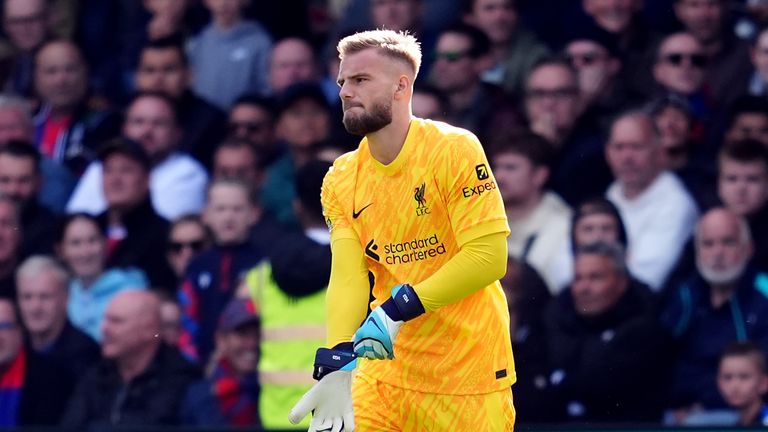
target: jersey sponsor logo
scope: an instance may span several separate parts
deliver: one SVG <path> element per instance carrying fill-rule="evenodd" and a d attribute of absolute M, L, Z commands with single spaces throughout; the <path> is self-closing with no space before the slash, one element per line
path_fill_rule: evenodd
<path fill-rule="evenodd" d="M 374 203 L 369 203 L 369 204 L 363 207 L 358 211 L 355 211 L 353 208 L 353 213 L 352 215 L 353 219 L 357 219 L 361 214 L 364 210 L 371 206 Z"/>
<path fill-rule="evenodd" d="M 371 239 L 367 244 L 365 250 L 365 254 L 376 261 L 380 261 L 380 256 L 375 252 L 377 251 L 379 247 L 375 244 L 374 239 Z"/>
<path fill-rule="evenodd" d="M 498 188 L 494 181 L 484 183 L 480 184 L 473 187 L 463 187 L 462 192 L 464 198 L 469 198 L 473 196 L 480 196 L 484 193 Z"/>
<path fill-rule="evenodd" d="M 419 238 L 404 242 L 398 243 L 391 243 L 384 245 L 385 262 L 392 265 L 397 264 L 404 264 L 433 258 L 446 253 L 446 248 L 444 243 L 439 240 L 437 233 L 430 237 L 424 238 Z"/>
<path fill-rule="evenodd" d="M 476 175 L 478 180 L 485 180 L 489 178 L 489 172 L 486 165 L 484 164 L 480 164 L 475 167 L 475 169 Z"/>
<path fill-rule="evenodd" d="M 425 195 L 425 184 L 424 182 L 419 186 L 414 189 L 414 200 L 417 202 L 416 213 L 417 216 L 422 216 L 430 213 L 427 203 Z"/>

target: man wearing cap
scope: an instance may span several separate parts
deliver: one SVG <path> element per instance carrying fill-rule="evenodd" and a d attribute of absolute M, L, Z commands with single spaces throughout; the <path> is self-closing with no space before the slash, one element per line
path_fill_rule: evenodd
<path fill-rule="evenodd" d="M 218 357 L 210 374 L 204 379 L 194 384 L 189 388 L 182 406 L 182 423 L 199 426 L 213 426 L 260 427 L 259 408 L 259 382 L 256 370 L 259 359 L 260 329 L 260 318 L 251 299 L 234 298 L 227 306 L 221 315 L 216 335 L 216 353 Z"/>
<path fill-rule="evenodd" d="M 179 143 L 182 135 L 173 101 L 167 96 L 161 93 L 138 93 L 128 106 L 122 131 L 123 135 L 139 143 L 150 160 L 150 183 L 151 199 L 154 210 L 167 220 L 173 220 L 186 214 L 199 213 L 204 205 L 206 185 L 209 179 L 203 166 L 191 156 L 179 151 Z M 101 164 L 92 163 L 78 184 L 67 206 L 67 212 L 85 212 L 96 214 L 102 211 L 108 206 L 100 187 L 102 171 Z"/>

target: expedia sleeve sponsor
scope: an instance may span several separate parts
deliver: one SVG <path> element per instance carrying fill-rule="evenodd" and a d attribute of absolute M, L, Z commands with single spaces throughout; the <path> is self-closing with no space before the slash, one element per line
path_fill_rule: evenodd
<path fill-rule="evenodd" d="M 497 189 L 497 185 L 496 185 L 495 181 L 490 181 L 471 187 L 463 187 L 462 192 L 464 198 L 469 198 L 473 196 L 480 196 L 484 193 L 488 191 Z"/>
<path fill-rule="evenodd" d="M 446 252 L 445 244 L 439 240 L 437 233 L 430 237 L 419 239 L 414 239 L 406 242 L 398 243 L 391 243 L 384 245 L 385 258 L 385 262 L 390 265 L 407 263 L 433 258 Z"/>

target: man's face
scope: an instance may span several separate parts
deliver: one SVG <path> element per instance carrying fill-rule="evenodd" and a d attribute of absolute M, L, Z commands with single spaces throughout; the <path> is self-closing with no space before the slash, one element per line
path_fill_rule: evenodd
<path fill-rule="evenodd" d="M 22 346 L 22 332 L 18 318 L 14 311 L 11 301 L 6 299 L 0 299 L 0 369 L 10 364 L 16 357 Z"/>
<path fill-rule="evenodd" d="M 173 99 L 179 99 L 187 89 L 189 84 L 189 72 L 183 62 L 181 55 L 176 48 L 169 47 L 161 49 L 148 48 L 142 51 L 136 74 L 136 86 L 139 91 L 146 91 L 161 92 L 166 94 Z"/>
<path fill-rule="evenodd" d="M 420 0 L 371 0 L 371 17 L 374 27 L 387 29 L 397 31 L 414 30 L 417 22 L 420 18 L 421 14 L 421 4 Z"/>
<path fill-rule="evenodd" d="M 717 377 L 717 383 L 719 391 L 729 406 L 739 410 L 748 408 L 756 401 L 760 401 L 762 397 L 768 390 L 768 376 L 762 371 L 753 355 L 729 355 L 721 360 Z"/>
<path fill-rule="evenodd" d="M 742 273 L 752 253 L 751 241 L 743 238 L 738 220 L 734 215 L 723 211 L 707 213 L 701 220 L 696 239 L 696 265 L 702 277 L 711 284 L 727 284 L 736 281 Z"/>
<path fill-rule="evenodd" d="M 398 82 L 401 78 L 400 65 L 390 59 L 385 58 L 372 49 L 368 49 L 345 57 L 341 63 L 337 82 L 340 87 L 340 94 L 343 112 L 343 122 L 347 131 L 356 135 L 364 135 L 375 132 L 388 125 L 392 122 L 392 105 L 398 86 Z"/>
<path fill-rule="evenodd" d="M 18 275 L 17 282 L 18 301 L 24 325 L 31 334 L 46 334 L 57 328 L 66 320 L 67 308 L 67 286 L 56 275 L 54 271 L 49 270 L 33 275 Z"/>
<path fill-rule="evenodd" d="M 205 231 L 203 226 L 196 222 L 186 221 L 188 222 L 178 222 L 173 225 L 169 237 L 169 241 L 167 257 L 172 268 L 179 277 L 183 277 L 186 271 L 188 265 L 192 258 L 206 248 L 208 244 Z"/>
<path fill-rule="evenodd" d="M 11 42 L 18 50 L 25 52 L 31 52 L 42 44 L 47 34 L 47 13 L 45 0 L 6 0 L 4 5 L 3 24 L 3 28 Z"/>
<path fill-rule="evenodd" d="M 208 202 L 204 212 L 204 220 L 213 232 L 217 244 L 222 245 L 236 244 L 245 241 L 248 237 L 251 226 L 255 223 L 258 216 L 257 211 L 248 199 L 246 192 L 243 188 L 233 185 L 222 184 L 213 187 L 209 192 Z"/>
<path fill-rule="evenodd" d="M 10 108 L 0 108 L 0 145 L 4 145 L 12 140 L 16 140 L 31 141 L 33 133 L 32 127 L 28 119 L 25 114 L 16 109 Z"/>
<path fill-rule="evenodd" d="M 471 15 L 467 18 L 471 23 L 482 30 L 488 37 L 494 45 L 504 45 L 509 41 L 516 27 L 518 18 L 517 12 L 514 7 L 512 0 L 474 0 Z"/>
<path fill-rule="evenodd" d="M 86 68 L 79 53 L 75 47 L 67 42 L 57 42 L 46 45 L 37 55 L 35 71 L 35 87 L 43 102 L 50 104 L 54 109 L 71 109 L 85 98 L 87 87 L 87 77 Z"/>
<path fill-rule="evenodd" d="M 674 5 L 674 10 L 677 17 L 683 24 L 687 31 L 702 43 L 706 44 L 720 39 L 724 18 L 724 2 L 721 0 L 678 0 Z"/>
<path fill-rule="evenodd" d="M 576 122 L 578 114 L 578 86 L 576 78 L 570 69 L 561 65 L 544 65 L 533 70 L 529 76 L 526 85 L 525 108 L 530 124 L 544 121 L 553 123 L 556 129 L 564 131 L 570 130 Z"/>
<path fill-rule="evenodd" d="M 181 310 L 179 304 L 173 301 L 164 301 L 161 306 L 160 312 L 161 314 L 161 324 L 162 328 L 161 337 L 166 344 L 170 346 L 177 346 L 182 332 L 181 323 Z"/>
<path fill-rule="evenodd" d="M 175 149 L 181 137 L 181 133 L 174 120 L 174 114 L 172 108 L 161 98 L 150 96 L 138 98 L 128 109 L 123 126 L 123 135 L 141 144 L 147 154 L 155 161 L 161 160 Z"/>
<path fill-rule="evenodd" d="M 116 153 L 109 156 L 103 163 L 103 189 L 106 200 L 110 208 L 123 209 L 129 209 L 134 207 L 141 203 L 149 195 L 148 174 L 144 169 L 139 162 L 130 157 L 119 153 Z"/>
<path fill-rule="evenodd" d="M 107 306 L 102 327 L 103 338 L 102 343 L 102 356 L 107 359 L 118 359 L 132 353 L 145 348 L 153 340 L 160 329 L 150 323 L 147 316 L 148 312 L 140 309 L 143 305 L 130 301 L 125 298 L 116 297 Z"/>
<path fill-rule="evenodd" d="M 574 241 L 576 247 L 592 244 L 597 242 L 616 243 L 619 241 L 619 228 L 616 220 L 612 215 L 601 213 L 595 213 L 583 217 L 578 220 L 574 227 Z"/>
<path fill-rule="evenodd" d="M 758 36 L 754 46 L 750 52 L 752 62 L 764 83 L 768 81 L 768 31 L 763 30 Z"/>
<path fill-rule="evenodd" d="M 591 16 L 600 27 L 611 33 L 622 33 L 629 28 L 633 15 L 641 8 L 642 4 L 640 0 L 583 0 L 583 8 L 586 13 Z"/>
<path fill-rule="evenodd" d="M 286 141 L 292 146 L 299 148 L 307 148 L 312 145 L 327 138 L 330 131 L 330 115 L 327 109 L 311 98 L 303 98 L 294 102 L 281 113 L 277 123 L 276 131 L 276 135 L 280 138 Z"/>
<path fill-rule="evenodd" d="M 574 278 L 571 288 L 571 292 L 578 314 L 586 316 L 593 316 L 601 314 L 616 304 L 626 289 L 627 283 L 627 278 L 616 271 L 610 258 L 595 254 L 581 254 L 575 259 Z"/>
<path fill-rule="evenodd" d="M 476 69 L 475 60 L 469 54 L 471 42 L 465 35 L 447 32 L 441 35 L 438 40 L 435 50 L 435 58 L 430 77 L 434 86 L 448 94 L 460 92 L 469 88 L 477 83 L 479 79 L 479 73 Z"/>
<path fill-rule="evenodd" d="M 227 359 L 232 366 L 236 373 L 241 374 L 253 373 L 257 369 L 259 357 L 260 330 L 258 324 L 247 324 L 233 330 L 219 333 L 217 337 L 218 343 L 218 347 L 221 351 L 223 358 Z"/>
<path fill-rule="evenodd" d="M 492 162 L 494 175 L 504 202 L 509 205 L 520 204 L 530 201 L 533 196 L 541 191 L 546 176 L 541 173 L 542 167 L 535 167 L 531 161 L 525 156 L 515 153 L 501 153 L 493 157 Z"/>
<path fill-rule="evenodd" d="M 271 114 L 266 110 L 258 106 L 244 103 L 244 104 L 235 105 L 230 111 L 228 124 L 230 137 L 248 141 L 257 148 L 264 149 L 272 147 L 274 138 L 274 122 Z"/>
<path fill-rule="evenodd" d="M 611 133 L 606 148 L 606 159 L 615 178 L 625 187 L 643 190 L 653 181 L 660 170 L 662 161 L 660 144 L 656 142 L 650 125 L 640 119 L 633 117 L 627 117 L 617 120 L 611 129 Z"/>
<path fill-rule="evenodd" d="M 653 70 L 654 79 L 661 85 L 667 89 L 685 95 L 690 95 L 700 90 L 704 82 L 706 65 L 708 60 L 697 40 L 690 35 L 678 33 L 667 37 L 661 45 Z"/>
<path fill-rule="evenodd" d="M 260 182 L 260 173 L 257 167 L 257 162 L 254 154 L 254 150 L 245 146 L 237 147 L 222 147 L 218 149 L 214 156 L 213 179 L 225 179 L 223 178 L 237 179 L 248 184 L 255 185 Z"/>
<path fill-rule="evenodd" d="M 718 195 L 728 209 L 741 216 L 749 217 L 761 210 L 768 201 L 768 167 L 761 161 L 744 162 L 726 158 L 721 158 L 718 179 Z"/>
<path fill-rule="evenodd" d="M 768 147 L 768 115 L 758 112 L 744 112 L 735 117 L 731 126 L 726 132 L 725 139 L 727 143 L 731 143 L 747 139 L 754 139 L 761 142 Z"/>
<path fill-rule="evenodd" d="M 667 156 L 670 161 L 677 160 L 682 156 L 685 156 L 686 148 L 689 138 L 689 134 L 691 127 L 691 121 L 685 112 L 673 106 L 668 106 L 655 115 L 654 119 L 656 126 L 659 131 L 661 144 Z M 669 168 L 679 168 L 677 166 Z"/>
<path fill-rule="evenodd" d="M 11 198 L 19 204 L 23 206 L 35 200 L 40 186 L 40 180 L 34 160 L 30 158 L 11 155 L 7 154 L 0 154 L 0 193 Z"/>
<path fill-rule="evenodd" d="M 311 81 L 317 79 L 317 73 L 313 51 L 307 43 L 297 39 L 288 39 L 277 44 L 273 49 L 270 61 L 269 74 L 270 87 L 274 93 L 279 93 L 292 84 L 305 81 Z"/>
<path fill-rule="evenodd" d="M 5 263 L 16 257 L 17 250 L 21 241 L 21 236 L 17 212 L 11 203 L 0 201 L 0 263 Z"/>

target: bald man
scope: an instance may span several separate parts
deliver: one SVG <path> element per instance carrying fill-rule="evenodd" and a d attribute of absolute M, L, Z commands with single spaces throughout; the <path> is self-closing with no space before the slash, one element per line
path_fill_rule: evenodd
<path fill-rule="evenodd" d="M 697 271 L 672 292 L 662 314 L 663 323 L 673 332 L 680 350 L 674 380 L 672 395 L 673 408 L 688 409 L 697 403 L 707 409 L 726 408 L 715 385 L 719 354 L 731 343 L 736 341 L 751 340 L 768 352 L 768 292 L 768 275 L 760 272 L 750 264 L 753 247 L 748 225 L 742 217 L 725 208 L 714 208 L 703 215 L 697 225 L 695 235 L 696 266 Z"/>
<path fill-rule="evenodd" d="M 148 291 L 125 291 L 115 296 L 107 307 L 103 329 L 102 362 L 89 372 L 80 383 L 72 400 L 63 422 L 66 426 L 81 428 L 96 426 L 174 425 L 179 423 L 178 413 L 181 401 L 189 384 L 199 377 L 198 369 L 186 361 L 176 349 L 163 344 L 160 334 L 161 328 L 160 301 L 157 295 Z"/>
<path fill-rule="evenodd" d="M 307 81 L 317 81 L 319 77 L 318 67 L 314 52 L 309 44 L 301 38 L 290 37 L 282 40 L 275 44 L 272 51 L 269 64 L 269 85 L 271 94 L 279 94 L 286 88 L 295 83 Z"/>

